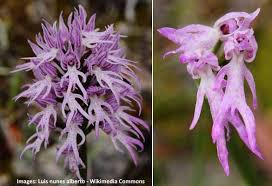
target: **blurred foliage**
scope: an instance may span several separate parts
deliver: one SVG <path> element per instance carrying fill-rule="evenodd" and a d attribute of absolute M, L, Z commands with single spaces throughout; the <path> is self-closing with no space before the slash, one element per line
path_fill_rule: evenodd
<path fill-rule="evenodd" d="M 14 68 L 16 64 L 22 63 L 21 57 L 34 56 L 27 42 L 27 39 L 34 40 L 36 34 L 42 30 L 40 25 L 43 19 L 52 23 L 57 19 L 62 10 L 65 19 L 77 4 L 82 4 L 86 9 L 89 17 L 96 12 L 97 16 L 97 27 L 102 29 L 108 25 L 114 23 L 116 30 L 127 36 L 122 43 L 126 49 L 128 58 L 139 62 L 138 65 L 142 71 L 138 73 L 143 83 L 141 90 L 143 97 L 143 109 L 142 116 L 147 122 L 151 124 L 151 16 L 151 0 L 42 0 L 0 0 L 0 97 L 0 140 L 1 144 L 0 155 L 0 186 L 13 185 L 17 178 L 50 178 L 54 179 L 63 178 L 71 178 L 71 175 L 67 175 L 61 163 L 55 164 L 55 157 L 56 141 L 54 136 L 49 148 L 40 152 L 33 162 L 31 153 L 27 153 L 23 160 L 19 160 L 19 156 L 27 138 L 32 134 L 34 128 L 27 126 L 27 121 L 28 117 L 26 113 L 35 111 L 35 107 L 28 107 L 21 101 L 15 103 L 12 99 L 17 93 L 21 91 L 21 86 L 25 83 L 30 81 L 33 77 L 31 73 L 23 73 L 10 74 L 9 71 Z M 88 136 L 88 147 L 89 177 L 101 178 L 146 179 L 146 185 L 151 185 L 151 134 L 146 132 L 145 150 L 139 154 L 140 163 L 136 169 L 127 154 L 122 155 L 113 148 L 111 142 L 107 136 L 101 136 L 101 140 L 95 140 L 92 134 Z"/>
<path fill-rule="evenodd" d="M 231 0 L 227 1 L 219 0 L 156 0 L 154 3 L 154 120 L 155 132 L 154 136 L 155 148 L 155 165 L 155 185 L 162 186 L 191 186 L 227 186 L 231 185 L 240 186 L 248 185 L 257 186 L 270 186 L 272 182 L 272 174 L 271 167 L 272 155 L 270 142 L 264 139 L 270 139 L 272 122 L 272 95 L 272 87 L 270 86 L 272 63 L 270 62 L 272 47 L 272 18 L 272 1 L 266 0 Z M 257 140 L 263 153 L 265 160 L 258 160 L 245 146 L 237 136 L 236 132 L 231 127 L 231 139 L 228 143 L 231 175 L 228 177 L 225 176 L 216 156 L 216 146 L 212 143 L 210 135 L 212 122 L 207 102 L 205 103 L 201 117 L 197 127 L 193 131 L 189 131 L 189 126 L 193 115 L 196 96 L 197 84 L 189 75 L 186 70 L 186 66 L 179 64 L 177 56 L 172 56 L 162 60 L 162 55 L 167 51 L 176 48 L 171 42 L 160 36 L 156 30 L 165 26 L 177 28 L 196 23 L 208 25 L 212 26 L 215 21 L 221 16 L 230 11 L 242 11 L 251 12 L 260 6 L 261 12 L 254 23 L 254 28 L 259 47 L 258 53 L 256 59 L 253 63 L 248 64 L 255 78 L 259 107 L 255 114 L 257 119 Z M 251 102 L 251 95 L 248 93 L 249 102 Z"/>

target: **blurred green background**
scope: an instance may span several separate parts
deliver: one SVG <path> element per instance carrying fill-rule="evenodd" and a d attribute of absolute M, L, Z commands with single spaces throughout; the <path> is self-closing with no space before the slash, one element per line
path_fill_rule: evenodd
<path fill-rule="evenodd" d="M 155 186 L 259 186 L 272 186 L 272 181 L 272 88 L 271 84 L 272 76 L 272 1 L 266 0 L 229 0 L 225 1 L 219 0 L 155 0 L 154 5 L 154 123 L 154 176 Z M 258 160 L 245 146 L 238 137 L 235 130 L 231 127 L 231 139 L 228 144 L 230 165 L 231 172 L 229 177 L 225 176 L 223 170 L 218 161 L 216 153 L 216 148 L 211 139 L 211 127 L 212 123 L 207 102 L 204 103 L 204 107 L 198 125 L 193 131 L 189 131 L 189 126 L 193 115 L 196 96 L 197 86 L 196 82 L 192 80 L 186 70 L 186 66 L 179 64 L 177 56 L 168 57 L 163 61 L 162 56 L 165 52 L 177 47 L 169 41 L 158 34 L 157 29 L 165 26 L 178 28 L 195 23 L 203 24 L 212 26 L 218 18 L 226 13 L 233 11 L 241 11 L 252 12 L 258 8 L 259 6 L 262 10 L 253 25 L 258 43 L 259 47 L 258 53 L 255 61 L 248 65 L 255 77 L 259 107 L 255 112 L 257 128 L 257 140 L 265 159 L 264 161 Z M 248 91 L 248 93 L 249 103 L 251 100 L 251 95 Z"/>
<path fill-rule="evenodd" d="M 15 186 L 16 178 L 27 179 L 36 179 L 40 178 L 51 179 L 58 179 L 73 178 L 64 169 L 62 163 L 55 164 L 55 156 L 57 136 L 53 136 L 50 146 L 47 150 L 42 149 L 34 161 L 30 152 L 26 153 L 23 160 L 19 160 L 19 156 L 25 144 L 26 139 L 31 136 L 35 129 L 27 126 L 27 112 L 35 112 L 37 108 L 31 107 L 27 108 L 22 101 L 15 103 L 12 99 L 20 90 L 21 86 L 33 78 L 32 74 L 26 72 L 11 74 L 8 72 L 15 67 L 15 65 L 24 62 L 19 58 L 33 55 L 32 51 L 27 42 L 27 39 L 34 40 L 35 34 L 42 31 L 40 24 L 43 18 L 52 23 L 58 19 L 60 13 L 63 9 L 63 14 L 66 20 L 69 13 L 76 7 L 81 4 L 85 7 L 89 18 L 93 13 L 97 13 L 97 27 L 102 29 L 107 25 L 114 23 L 115 29 L 128 36 L 122 41 L 127 51 L 128 58 L 139 62 L 139 66 L 142 70 L 139 74 L 143 84 L 141 91 L 143 96 L 143 112 L 141 117 L 151 125 L 151 12 L 151 0 L 0 0 L 0 186 Z M 146 185 L 151 185 L 151 133 L 146 133 L 145 150 L 139 154 L 139 164 L 136 168 L 130 159 L 128 154 L 122 154 L 115 150 L 110 139 L 106 136 L 102 136 L 96 141 L 93 134 L 88 135 L 88 178 L 99 178 L 110 179 L 114 178 L 131 179 L 146 179 Z"/>

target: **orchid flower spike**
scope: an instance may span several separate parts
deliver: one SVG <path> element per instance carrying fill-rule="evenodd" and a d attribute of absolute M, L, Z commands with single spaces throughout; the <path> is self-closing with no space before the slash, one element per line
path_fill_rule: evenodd
<path fill-rule="evenodd" d="M 86 166 L 82 160 L 79 151 L 86 138 L 83 128 L 94 127 L 97 138 L 100 132 L 106 133 L 112 140 L 114 146 L 120 151 L 127 149 L 134 163 L 137 164 L 136 151 L 144 148 L 143 142 L 144 138 L 143 129 L 150 129 L 145 121 L 134 115 L 132 105 L 136 104 L 141 108 L 141 95 L 134 85 L 140 84 L 137 74 L 132 70 L 135 66 L 135 62 L 125 58 L 125 50 L 120 46 L 121 34 L 114 30 L 114 25 L 107 26 L 104 31 L 99 31 L 95 27 L 95 14 L 88 21 L 85 9 L 81 5 L 68 16 L 67 24 L 64 20 L 61 13 L 58 24 L 56 21 L 53 25 L 45 21 L 42 25 L 43 34 L 36 35 L 36 43 L 29 41 L 30 46 L 34 53 L 34 57 L 23 58 L 27 62 L 17 66 L 13 72 L 24 71 L 32 71 L 35 78 L 34 82 L 25 86 L 25 90 L 14 98 L 16 99 L 25 98 L 28 105 L 33 104 L 38 105 L 41 111 L 34 115 L 29 123 L 36 126 L 36 133 L 31 136 L 27 142 L 28 143 L 22 153 L 22 156 L 27 150 L 31 150 L 34 155 L 40 151 L 43 145 L 46 149 L 50 141 L 50 135 L 54 132 L 59 131 L 60 125 L 57 121 L 63 121 L 65 124 L 61 126 L 60 143 L 59 147 L 57 148 L 56 159 L 64 158 L 65 165 L 77 178 L 82 179 L 79 169 Z"/>
<path fill-rule="evenodd" d="M 258 47 L 251 24 L 259 13 L 260 9 L 258 9 L 250 14 L 243 12 L 235 12 L 229 13 L 222 17 L 215 23 L 213 27 L 209 27 L 201 25 L 190 25 L 180 29 L 176 29 L 165 27 L 158 30 L 161 35 L 167 38 L 179 46 L 179 48 L 173 51 L 167 52 L 164 57 L 170 54 L 178 54 L 180 63 L 187 65 L 187 70 L 193 79 L 200 79 L 200 83 L 197 93 L 197 97 L 194 116 L 191 124 L 190 129 L 194 128 L 199 120 L 205 96 L 208 100 L 213 121 L 212 136 L 213 142 L 216 143 L 218 158 L 226 174 L 229 175 L 228 153 L 226 142 L 229 138 L 229 126 L 231 124 L 235 128 L 245 145 L 262 160 L 262 156 L 257 146 L 255 134 L 255 121 L 254 116 L 249 106 L 247 105 L 244 90 L 244 78 L 248 83 L 253 96 L 253 108 L 257 108 L 257 101 L 256 90 L 253 76 L 246 66 L 244 62 L 252 62 L 255 58 Z M 222 67 L 219 64 L 217 56 L 213 52 L 215 45 L 222 40 L 224 47 L 225 60 L 231 60 L 228 64 Z"/>

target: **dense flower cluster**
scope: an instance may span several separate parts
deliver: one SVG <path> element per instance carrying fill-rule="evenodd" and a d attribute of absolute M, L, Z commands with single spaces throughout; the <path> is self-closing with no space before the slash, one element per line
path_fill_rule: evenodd
<path fill-rule="evenodd" d="M 253 108 L 257 109 L 257 103 L 254 79 L 245 62 L 250 63 L 255 59 L 257 48 L 257 43 L 254 36 L 254 32 L 251 27 L 251 23 L 259 13 L 260 9 L 250 14 L 243 12 L 233 12 L 225 15 L 216 21 L 213 27 L 195 24 L 196 25 L 190 25 L 180 29 L 176 29 L 165 27 L 158 30 L 160 34 L 167 38 L 179 46 L 179 48 L 173 51 L 167 52 L 164 56 L 171 54 L 179 54 L 179 61 L 183 64 L 187 64 L 187 69 L 193 79 L 200 79 L 200 84 L 198 90 L 195 111 L 193 120 L 189 129 L 193 129 L 196 125 L 200 116 L 203 102 L 205 96 L 209 103 L 213 121 L 212 132 L 212 137 L 213 141 L 217 146 L 218 157 L 226 174 L 229 175 L 228 152 L 226 145 L 226 138 L 229 139 L 229 125 L 231 124 L 237 131 L 240 137 L 250 150 L 262 159 L 261 154 L 258 149 L 256 142 L 255 131 L 255 120 L 254 115 L 251 109 L 247 104 L 244 89 L 244 80 L 248 83 L 253 96 Z M 219 65 L 218 58 L 214 50 L 219 41 L 223 44 L 225 59 L 230 62 L 222 67 Z"/>
<path fill-rule="evenodd" d="M 36 57 L 23 58 L 28 62 L 17 66 L 14 72 L 21 71 L 32 71 L 35 77 L 33 83 L 24 86 L 25 90 L 14 98 L 27 98 L 26 104 L 35 104 L 40 107 L 41 111 L 30 117 L 30 123 L 36 126 L 36 133 L 30 137 L 22 154 L 27 150 L 31 150 L 34 155 L 40 151 L 42 144 L 45 148 L 48 146 L 50 135 L 55 131 L 61 131 L 60 138 L 62 142 L 58 148 L 56 158 L 64 157 L 66 166 L 80 179 L 79 167 L 85 168 L 85 163 L 80 159 L 79 148 L 85 141 L 85 134 L 83 129 L 89 127 L 93 127 L 97 138 L 102 130 L 111 138 L 113 143 L 117 150 L 123 152 L 124 146 L 130 154 L 135 164 L 137 164 L 136 151 L 138 149 L 142 150 L 144 137 L 142 129 L 150 129 L 144 121 L 137 117 L 131 115 L 133 103 L 137 104 L 141 113 L 141 97 L 138 91 L 134 87 L 139 85 L 139 80 L 133 69 L 136 67 L 133 61 L 126 59 L 124 50 L 120 45 L 120 38 L 122 37 L 118 32 L 114 31 L 113 25 L 107 26 L 103 32 L 95 28 L 95 15 L 91 16 L 88 22 L 86 13 L 83 7 L 80 6 L 69 15 L 67 24 L 65 24 L 61 13 L 58 23 L 54 22 L 51 26 L 46 20 L 42 25 L 43 34 L 36 34 L 36 44 L 30 41 L 28 41 Z M 64 126 L 58 126 L 59 119 L 65 122 Z"/>

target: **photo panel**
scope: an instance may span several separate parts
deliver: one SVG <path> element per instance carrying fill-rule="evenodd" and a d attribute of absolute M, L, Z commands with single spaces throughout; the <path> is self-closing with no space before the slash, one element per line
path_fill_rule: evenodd
<path fill-rule="evenodd" d="M 268 141 L 271 131 L 271 92 L 268 80 L 271 78 L 269 56 L 271 55 L 270 32 L 272 3 L 268 1 L 246 1 L 242 0 L 234 1 L 209 1 L 159 0 L 154 2 L 154 15 L 153 42 L 154 46 L 153 77 L 154 105 L 153 109 L 154 117 L 154 185 L 158 186 L 171 185 L 207 185 L 211 186 L 226 185 L 270 185 L 272 176 L 271 171 L 271 145 Z"/>
<path fill-rule="evenodd" d="M 0 186 L 21 185 L 152 185 L 152 63 L 151 59 L 152 47 L 152 4 L 151 0 L 80 0 L 60 1 L 52 0 L 48 1 L 38 0 L 23 1 L 8 0 L 0 2 L 0 76 L 1 80 L 0 91 L 1 96 L 0 109 Z"/>

